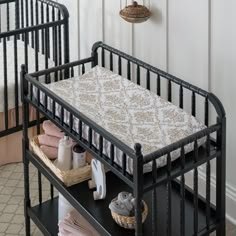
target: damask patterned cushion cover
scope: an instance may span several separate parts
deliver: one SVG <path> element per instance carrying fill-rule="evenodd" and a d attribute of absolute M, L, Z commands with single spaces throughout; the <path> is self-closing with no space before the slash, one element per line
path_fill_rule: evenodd
<path fill-rule="evenodd" d="M 164 147 L 205 128 L 205 126 L 183 110 L 159 97 L 155 94 L 112 72 L 104 68 L 97 66 L 82 76 L 46 85 L 48 88 L 67 102 L 120 140 L 133 149 L 135 143 L 141 143 L 143 154 L 147 154 Z M 115 153 L 115 160 L 120 166 L 122 162 L 122 152 L 116 148 Z M 132 174 L 133 168 L 131 158 L 127 158 L 127 171 Z M 104 154 L 109 156 L 110 150 L 110 145 L 106 140 L 104 143 Z M 160 167 L 166 165 L 166 157 L 162 157 L 157 160 L 157 166 Z M 93 144 L 98 147 L 99 137 L 94 131 L 93 136 Z M 171 153 L 172 160 L 177 159 L 180 155 L 180 150 Z M 83 125 L 83 137 L 88 139 L 88 127 Z M 144 166 L 144 172 L 150 172 L 153 164 L 149 163 Z M 193 151 L 193 143 L 185 147 L 186 152 Z M 74 129 L 78 128 L 78 120 L 74 120 Z M 60 115 L 60 107 L 56 106 L 57 115 Z M 65 115 L 66 122 L 69 122 L 69 117 Z M 199 140 L 199 145 L 203 144 L 204 140 Z"/>
<path fill-rule="evenodd" d="M 7 77 L 8 97 L 8 108 L 9 110 L 15 107 L 15 73 L 14 46 L 14 42 L 15 41 L 11 40 L 6 42 L 7 61 L 6 65 L 7 71 Z M 4 112 L 4 63 L 3 46 L 3 42 L 0 42 L 0 97 L 0 112 Z M 17 48 L 18 78 L 18 86 L 19 100 L 19 104 L 21 104 L 20 91 L 20 78 L 21 64 L 25 64 L 25 51 L 24 42 L 20 40 L 17 40 Z M 35 65 L 35 49 L 32 48 L 28 46 L 28 70 L 29 72 L 33 72 L 36 70 Z M 39 66 L 39 70 L 41 70 L 45 68 L 45 56 L 40 53 L 38 53 Z M 53 67 L 55 65 L 53 61 L 52 60 L 48 60 L 49 67 Z"/>

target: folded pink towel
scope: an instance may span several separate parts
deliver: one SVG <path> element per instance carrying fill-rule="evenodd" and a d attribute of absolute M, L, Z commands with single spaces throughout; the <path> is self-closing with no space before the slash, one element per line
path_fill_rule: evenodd
<path fill-rule="evenodd" d="M 56 147 L 57 149 L 59 144 L 60 138 L 52 136 L 46 135 L 47 134 L 43 134 L 38 136 L 38 140 L 40 145 L 46 145 L 52 147 Z"/>
<path fill-rule="evenodd" d="M 43 122 L 43 129 L 45 133 L 46 134 L 50 136 L 59 137 L 57 138 L 62 138 L 64 135 L 63 131 L 62 133 L 61 130 L 59 128 L 50 121 L 48 120 L 47 120 Z"/>
<path fill-rule="evenodd" d="M 65 219 L 59 222 L 59 235 L 62 236 L 100 236 L 100 235 L 76 210 L 72 210 L 65 218 Z"/>
<path fill-rule="evenodd" d="M 56 159 L 58 155 L 58 148 L 48 146 L 44 145 L 41 145 L 40 148 L 49 159 Z"/>

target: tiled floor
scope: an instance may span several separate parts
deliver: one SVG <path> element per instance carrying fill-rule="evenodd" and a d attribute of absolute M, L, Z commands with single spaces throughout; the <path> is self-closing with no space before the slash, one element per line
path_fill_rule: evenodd
<path fill-rule="evenodd" d="M 24 227 L 23 202 L 24 189 L 23 172 L 23 164 L 13 164 L 0 167 L 0 236 L 8 236 L 25 235 Z M 30 184 L 31 192 L 31 197 L 32 205 L 37 204 L 37 172 L 35 168 L 32 165 L 30 169 L 30 174 L 31 186 Z M 49 199 L 49 185 L 47 181 L 43 178 L 43 199 Z M 236 227 L 228 222 L 227 225 L 227 236 L 236 236 Z M 32 236 L 42 236 L 42 234 L 32 223 L 31 226 Z M 211 234 L 213 236 L 216 234 Z"/>

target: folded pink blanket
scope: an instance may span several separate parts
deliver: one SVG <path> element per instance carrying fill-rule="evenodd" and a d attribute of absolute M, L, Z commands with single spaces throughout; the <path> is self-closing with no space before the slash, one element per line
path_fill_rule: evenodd
<path fill-rule="evenodd" d="M 38 140 L 40 145 L 46 145 L 52 147 L 56 147 L 57 149 L 59 144 L 60 138 L 52 136 L 46 135 L 47 134 L 43 134 L 38 136 Z"/>
<path fill-rule="evenodd" d="M 41 145 L 40 148 L 49 159 L 56 159 L 58 155 L 58 148 L 48 146 L 44 145 Z"/>
<path fill-rule="evenodd" d="M 83 218 L 76 210 L 72 210 L 65 218 L 65 219 L 59 222 L 59 235 L 62 236 L 100 236 L 100 234 Z"/>
<path fill-rule="evenodd" d="M 48 120 L 47 120 L 43 122 L 43 129 L 45 133 L 46 134 L 50 136 L 59 137 L 57 138 L 62 138 L 64 135 L 63 131 L 62 133 L 61 130 L 59 128 L 50 121 Z"/>

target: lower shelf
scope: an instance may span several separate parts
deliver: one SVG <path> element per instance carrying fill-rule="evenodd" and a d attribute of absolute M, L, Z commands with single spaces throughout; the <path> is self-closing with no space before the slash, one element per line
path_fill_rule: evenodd
<path fill-rule="evenodd" d="M 111 217 L 110 211 L 108 208 L 110 201 L 121 191 L 131 191 L 128 187 L 112 173 L 107 173 L 107 184 L 108 194 L 105 200 L 99 201 L 94 201 L 92 195 L 92 191 L 88 189 L 87 181 L 83 183 L 67 188 L 67 190 L 71 195 L 85 209 L 87 214 L 95 220 L 94 227 L 101 230 L 102 227 L 102 232 L 106 232 L 106 235 L 118 236 L 122 235 L 129 236 L 134 236 L 134 230 L 126 230 L 118 226 Z M 58 215 L 57 217 L 58 200 L 56 197 L 54 200 L 50 200 L 42 204 L 29 209 L 30 216 L 43 232 L 46 235 L 57 235 L 58 230 L 57 223 Z M 166 186 L 161 186 L 157 188 L 158 197 L 157 204 L 157 217 L 158 221 L 157 223 L 158 235 L 165 236 L 167 227 L 166 222 L 167 217 Z M 172 235 L 176 236 L 180 235 L 180 197 L 178 185 L 177 183 L 173 183 L 172 192 L 172 223 L 171 227 L 172 231 Z M 194 210 L 192 200 L 191 193 L 186 191 L 185 218 L 186 221 L 185 226 L 185 236 L 193 235 L 193 214 Z M 147 203 L 149 208 L 149 214 L 144 224 L 144 230 L 143 235 L 145 236 L 152 235 L 152 231 L 151 212 L 152 208 L 151 201 L 152 194 L 150 193 L 145 194 L 144 199 Z M 204 235 L 206 232 L 206 223 L 205 210 L 202 201 L 199 205 L 198 217 L 199 235 Z M 211 222 L 210 230 L 213 231 L 216 225 L 215 222 L 214 211 L 212 209 L 210 222 Z"/>

